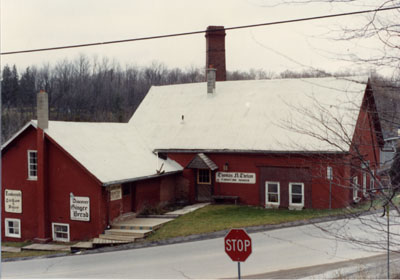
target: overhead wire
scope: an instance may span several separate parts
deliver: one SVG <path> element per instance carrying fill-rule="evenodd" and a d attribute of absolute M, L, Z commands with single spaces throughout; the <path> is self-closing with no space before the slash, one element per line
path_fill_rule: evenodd
<path fill-rule="evenodd" d="M 177 33 L 144 37 L 126 39 L 91 43 L 78 44 L 74 45 L 69 45 L 54 47 L 50 47 L 34 49 L 1 52 L 0 55 L 11 55 L 16 54 L 49 51 L 65 49 L 88 47 L 94 46 L 114 44 L 157 39 L 173 37 L 184 36 L 199 34 L 209 32 L 215 32 L 227 30 L 233 30 L 266 26 L 299 22 L 315 20 L 353 15 L 385 11 L 397 9 L 400 9 L 400 6 L 394 6 L 388 7 L 375 9 L 356 11 L 344 13 L 331 14 L 319 16 L 301 18 L 269 22 L 257 24 L 245 25 L 230 27 L 223 28 L 219 29 L 213 29 L 209 31 L 205 30 Z"/>

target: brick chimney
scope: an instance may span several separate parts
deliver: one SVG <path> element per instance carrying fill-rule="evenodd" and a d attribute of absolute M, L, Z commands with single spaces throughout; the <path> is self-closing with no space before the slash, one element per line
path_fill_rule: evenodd
<path fill-rule="evenodd" d="M 223 26 L 208 26 L 205 37 L 206 37 L 206 69 L 211 68 L 216 68 L 216 81 L 226 81 L 226 73 L 225 50 L 225 38 L 226 34 Z M 206 72 L 206 80 L 208 74 Z M 212 67 L 209 66 L 212 65 Z"/>

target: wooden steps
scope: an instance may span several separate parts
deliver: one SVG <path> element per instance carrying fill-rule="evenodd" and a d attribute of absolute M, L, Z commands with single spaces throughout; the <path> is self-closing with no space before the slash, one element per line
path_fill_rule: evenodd
<path fill-rule="evenodd" d="M 135 237 L 123 235 L 109 234 L 101 234 L 100 233 L 99 238 L 113 240 L 117 240 L 133 242 L 138 238 Z"/>
<path fill-rule="evenodd" d="M 71 250 L 72 252 L 77 251 L 91 249 L 93 248 L 93 242 L 89 241 L 81 241 L 83 242 L 79 242 L 73 245 L 71 245 Z"/>
<path fill-rule="evenodd" d="M 111 228 L 113 229 L 105 230 L 105 235 L 119 235 L 137 238 L 143 238 L 150 234 L 153 231 L 151 230 L 145 229 L 139 230 L 141 229 L 133 229 L 135 230 L 127 229 L 115 229 Z"/>
<path fill-rule="evenodd" d="M 164 224 L 174 219 L 166 218 L 134 218 L 134 219 L 122 221 L 117 222 L 112 224 L 112 228 L 115 229 L 140 230 L 155 230 L 159 228 Z"/>
<path fill-rule="evenodd" d="M 190 205 L 178 210 L 161 215 L 154 215 L 139 217 L 138 218 L 135 212 L 125 213 L 113 220 L 111 225 L 111 229 L 105 230 L 104 233 L 99 235 L 98 238 L 94 238 L 91 242 L 81 243 L 76 244 L 73 248 L 78 250 L 83 249 L 91 248 L 91 246 L 96 247 L 117 244 L 122 244 L 134 242 L 143 239 L 149 235 L 155 230 L 177 217 L 192 212 L 209 204 L 210 203 L 201 203 L 199 204 Z"/>
<path fill-rule="evenodd" d="M 93 244 L 94 245 L 126 243 L 134 242 L 144 238 L 163 225 L 174 219 L 166 218 L 136 218 L 136 213 L 128 213 L 116 219 L 111 226 L 111 229 L 105 230 L 104 234 L 100 234 L 99 237 L 94 239 Z"/>
<path fill-rule="evenodd" d="M 114 240 L 99 238 L 94 238 L 92 242 L 94 246 L 95 245 L 102 245 L 117 244 L 121 244 L 130 243 L 130 241 Z"/>

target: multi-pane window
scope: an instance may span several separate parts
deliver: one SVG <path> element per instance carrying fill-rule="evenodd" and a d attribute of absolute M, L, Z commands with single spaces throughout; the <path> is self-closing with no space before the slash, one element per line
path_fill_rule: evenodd
<path fill-rule="evenodd" d="M 304 184 L 302 183 L 289 183 L 289 205 L 297 206 L 304 206 Z"/>
<path fill-rule="evenodd" d="M 198 179 L 197 177 L 198 184 L 211 184 L 211 171 L 208 169 L 198 169 Z"/>
<path fill-rule="evenodd" d="M 21 227 L 20 220 L 18 219 L 10 219 L 6 218 L 5 221 L 5 236 L 9 237 L 20 238 L 21 236 Z"/>
<path fill-rule="evenodd" d="M 266 203 L 269 204 L 275 204 L 279 205 L 280 201 L 280 187 L 279 182 L 266 182 Z"/>
<path fill-rule="evenodd" d="M 36 180 L 37 178 L 37 151 L 32 150 L 28 150 L 28 178 L 32 180 Z"/>
<path fill-rule="evenodd" d="M 70 239 L 69 234 L 69 225 L 67 224 L 62 224 L 54 223 L 52 224 L 53 230 L 53 240 L 58 241 L 69 242 Z"/>

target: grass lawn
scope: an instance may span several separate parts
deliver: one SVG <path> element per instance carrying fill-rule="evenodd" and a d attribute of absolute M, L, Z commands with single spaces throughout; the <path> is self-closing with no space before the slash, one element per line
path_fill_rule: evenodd
<path fill-rule="evenodd" d="M 1 253 L 2 259 L 14 258 L 33 257 L 49 255 L 52 255 L 60 253 L 65 253 L 65 251 L 37 251 L 25 250 L 27 251 L 15 252 L 3 252 Z"/>
<path fill-rule="evenodd" d="M 381 208 L 383 204 L 381 200 L 376 200 L 371 203 L 368 201 L 358 204 L 356 207 L 348 209 L 319 210 L 311 209 L 306 209 L 299 211 L 283 209 L 267 209 L 259 207 L 238 205 L 210 205 L 193 212 L 180 217 L 166 224 L 151 235 L 145 239 L 149 241 L 156 241 L 181 236 L 186 236 L 196 234 L 207 233 L 234 228 L 238 228 L 261 225 L 269 225 L 302 220 L 307 220 L 320 217 L 335 216 L 343 214 L 348 214 L 364 212 Z M 400 202 L 400 195 L 394 199 L 394 203 L 398 205 Z"/>
<path fill-rule="evenodd" d="M 307 209 L 299 211 L 294 211 L 282 209 L 266 209 L 259 207 L 235 205 L 208 205 L 206 207 L 180 217 L 166 224 L 145 240 L 154 241 L 180 236 L 186 236 L 194 234 L 207 233 L 233 228 L 237 228 L 260 225 L 274 224 L 278 224 L 291 221 L 304 220 L 325 216 L 343 214 L 345 210 L 341 209 L 330 210 L 317 210 Z"/>

